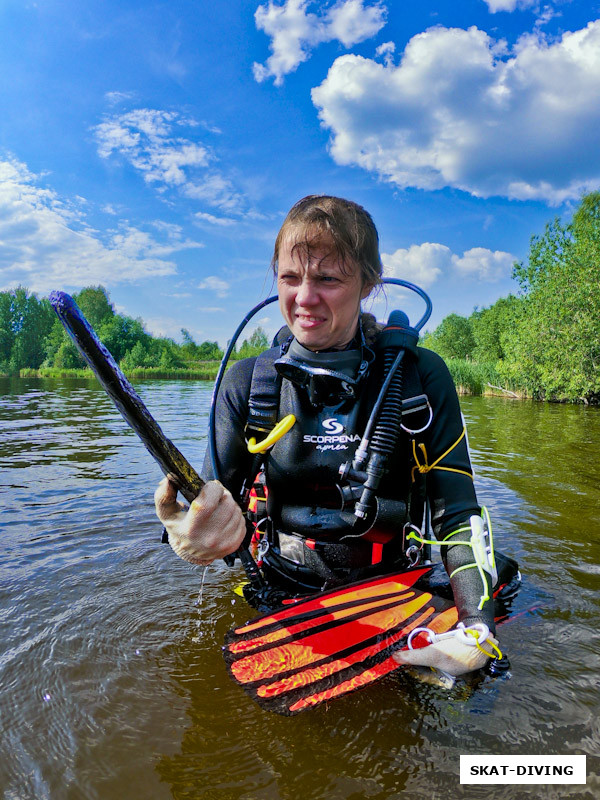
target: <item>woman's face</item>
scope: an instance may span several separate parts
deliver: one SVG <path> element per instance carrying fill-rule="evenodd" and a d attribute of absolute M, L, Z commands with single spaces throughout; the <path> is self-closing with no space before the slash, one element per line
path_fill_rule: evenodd
<path fill-rule="evenodd" d="M 361 300 L 368 295 L 372 287 L 363 285 L 359 266 L 353 263 L 341 265 L 332 241 L 328 236 L 321 236 L 308 247 L 302 243 L 294 248 L 296 240 L 291 230 L 292 236 L 288 235 L 283 241 L 278 256 L 277 282 L 281 312 L 290 330 L 300 344 L 313 351 L 345 347 L 353 338 L 357 330 Z"/>

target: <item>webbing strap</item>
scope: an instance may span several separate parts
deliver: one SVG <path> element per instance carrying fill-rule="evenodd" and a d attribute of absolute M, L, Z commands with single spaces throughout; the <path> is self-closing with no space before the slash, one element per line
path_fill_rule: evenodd
<path fill-rule="evenodd" d="M 280 355 L 280 347 L 278 346 L 263 352 L 257 356 L 252 375 L 250 391 L 248 402 L 248 418 L 246 427 L 255 432 L 268 433 L 276 426 L 277 420 L 280 393 L 281 379 L 274 367 L 274 362 Z"/>

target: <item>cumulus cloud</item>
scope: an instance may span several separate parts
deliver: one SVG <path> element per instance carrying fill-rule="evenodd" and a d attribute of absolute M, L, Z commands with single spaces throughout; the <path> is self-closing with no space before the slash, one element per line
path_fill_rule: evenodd
<path fill-rule="evenodd" d="M 261 82 L 273 76 L 275 85 L 281 85 L 285 75 L 295 71 L 300 64 L 308 59 L 312 50 L 320 43 L 338 41 L 348 48 L 375 35 L 385 24 L 386 9 L 379 3 L 365 6 L 365 0 L 339 0 L 334 5 L 327 8 L 310 0 L 287 0 L 280 6 L 269 0 L 268 5 L 260 5 L 255 13 L 256 28 L 266 33 L 271 39 L 270 48 L 272 53 L 265 64 L 254 63 L 253 67 L 255 80 Z M 319 13 L 308 12 L 309 6 L 316 6 Z"/>
<path fill-rule="evenodd" d="M 424 287 L 430 287 L 442 273 L 451 263 L 452 254 L 450 248 L 442 244 L 426 242 L 420 245 L 413 245 L 406 249 L 399 249 L 391 254 L 381 253 L 385 277 L 401 278 Z"/>
<path fill-rule="evenodd" d="M 323 125 L 331 131 L 330 153 L 338 164 L 359 165 L 401 188 L 414 187 L 431 190 L 451 186 L 481 197 L 500 195 L 516 199 L 541 199 L 556 205 L 600 186 L 600 141 L 596 133 L 600 125 L 600 19 L 581 30 L 564 33 L 561 39 L 552 42 L 539 33 L 523 36 L 509 53 L 504 42 L 498 42 L 474 26 L 466 30 L 435 27 L 410 39 L 399 64 L 384 63 L 350 54 L 337 58 L 323 83 L 311 91 Z"/>
<path fill-rule="evenodd" d="M 60 199 L 57 194 L 38 185 L 39 178 L 30 172 L 25 165 L 15 160 L 0 161 L 0 284 L 3 289 L 12 288 L 20 283 L 31 290 L 44 293 L 57 288 L 79 288 L 92 284 L 112 284 L 135 281 L 176 273 L 176 265 L 170 258 L 174 253 L 183 249 L 201 247 L 200 243 L 185 239 L 179 227 L 156 222 L 151 232 L 138 229 L 125 223 L 102 238 L 86 224 L 78 208 Z"/>
<path fill-rule="evenodd" d="M 509 276 L 515 259 L 510 253 L 499 251 L 492 251 L 486 248 L 478 247 L 465 251 L 462 256 L 453 253 L 450 248 L 442 244 L 426 242 L 419 245 L 413 245 L 405 249 L 401 248 L 390 254 L 381 253 L 385 276 L 403 279 L 426 288 L 430 286 L 442 275 L 451 272 L 462 276 L 490 282 Z"/>
<path fill-rule="evenodd" d="M 94 129 L 99 155 L 106 159 L 118 155 L 140 172 L 147 183 L 152 184 L 161 192 L 175 188 L 187 197 L 204 200 L 215 207 L 235 209 L 240 205 L 241 199 L 229 180 L 214 167 L 216 158 L 207 146 L 178 135 L 183 128 L 196 128 L 199 124 L 175 112 L 152 109 L 137 109 L 118 115 L 108 117 Z"/>
<path fill-rule="evenodd" d="M 509 275 L 515 260 L 511 254 L 503 251 L 492 251 L 486 248 L 476 247 L 464 252 L 463 256 L 452 255 L 452 263 L 458 273 L 463 275 L 477 278 L 486 281 L 494 281 Z"/>
<path fill-rule="evenodd" d="M 228 282 L 217 276 L 209 276 L 198 284 L 197 288 L 215 292 L 219 297 L 223 297 L 227 295 L 231 286 Z"/>

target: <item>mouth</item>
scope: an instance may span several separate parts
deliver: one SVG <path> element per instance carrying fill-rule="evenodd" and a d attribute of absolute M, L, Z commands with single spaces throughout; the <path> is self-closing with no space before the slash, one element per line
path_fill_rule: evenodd
<path fill-rule="evenodd" d="M 306 314 L 301 314 L 297 313 L 295 316 L 297 323 L 303 328 L 308 329 L 316 327 L 320 325 L 325 322 L 325 318 L 318 316 Z"/>

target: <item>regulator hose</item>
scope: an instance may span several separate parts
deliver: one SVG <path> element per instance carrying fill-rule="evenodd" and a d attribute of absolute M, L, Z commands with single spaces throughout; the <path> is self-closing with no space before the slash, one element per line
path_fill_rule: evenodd
<path fill-rule="evenodd" d="M 403 385 L 403 360 L 407 347 L 416 349 L 417 333 L 413 338 L 408 318 L 404 312 L 397 310 L 392 312 L 381 336 L 384 343 L 383 352 L 383 372 L 385 379 L 381 392 L 382 401 L 378 417 L 370 441 L 370 456 L 366 468 L 367 477 L 360 498 L 355 505 L 355 516 L 360 519 L 365 519 L 373 503 L 380 482 L 385 471 L 388 458 L 394 451 L 399 436 L 402 413 Z M 414 344 L 406 341 L 407 335 L 414 339 Z M 399 347 L 396 339 L 404 345 Z M 386 339 L 391 343 L 385 345 Z M 401 332 L 399 337 L 396 332 Z"/>
<path fill-rule="evenodd" d="M 407 316 L 404 312 L 397 310 L 392 312 L 379 340 L 379 347 L 383 350 L 384 382 L 372 411 L 361 442 L 356 452 L 351 471 L 356 475 L 362 470 L 366 471 L 366 479 L 363 486 L 360 498 L 356 503 L 354 512 L 357 519 L 365 519 L 373 506 L 381 479 L 385 473 L 387 460 L 394 450 L 399 436 L 402 414 L 403 372 L 403 360 L 407 350 L 415 355 L 420 331 L 431 315 L 432 305 L 430 298 L 421 288 L 404 280 L 387 278 L 382 282 L 405 287 L 418 294 L 425 302 L 427 308 L 415 327 L 411 327 Z"/>

